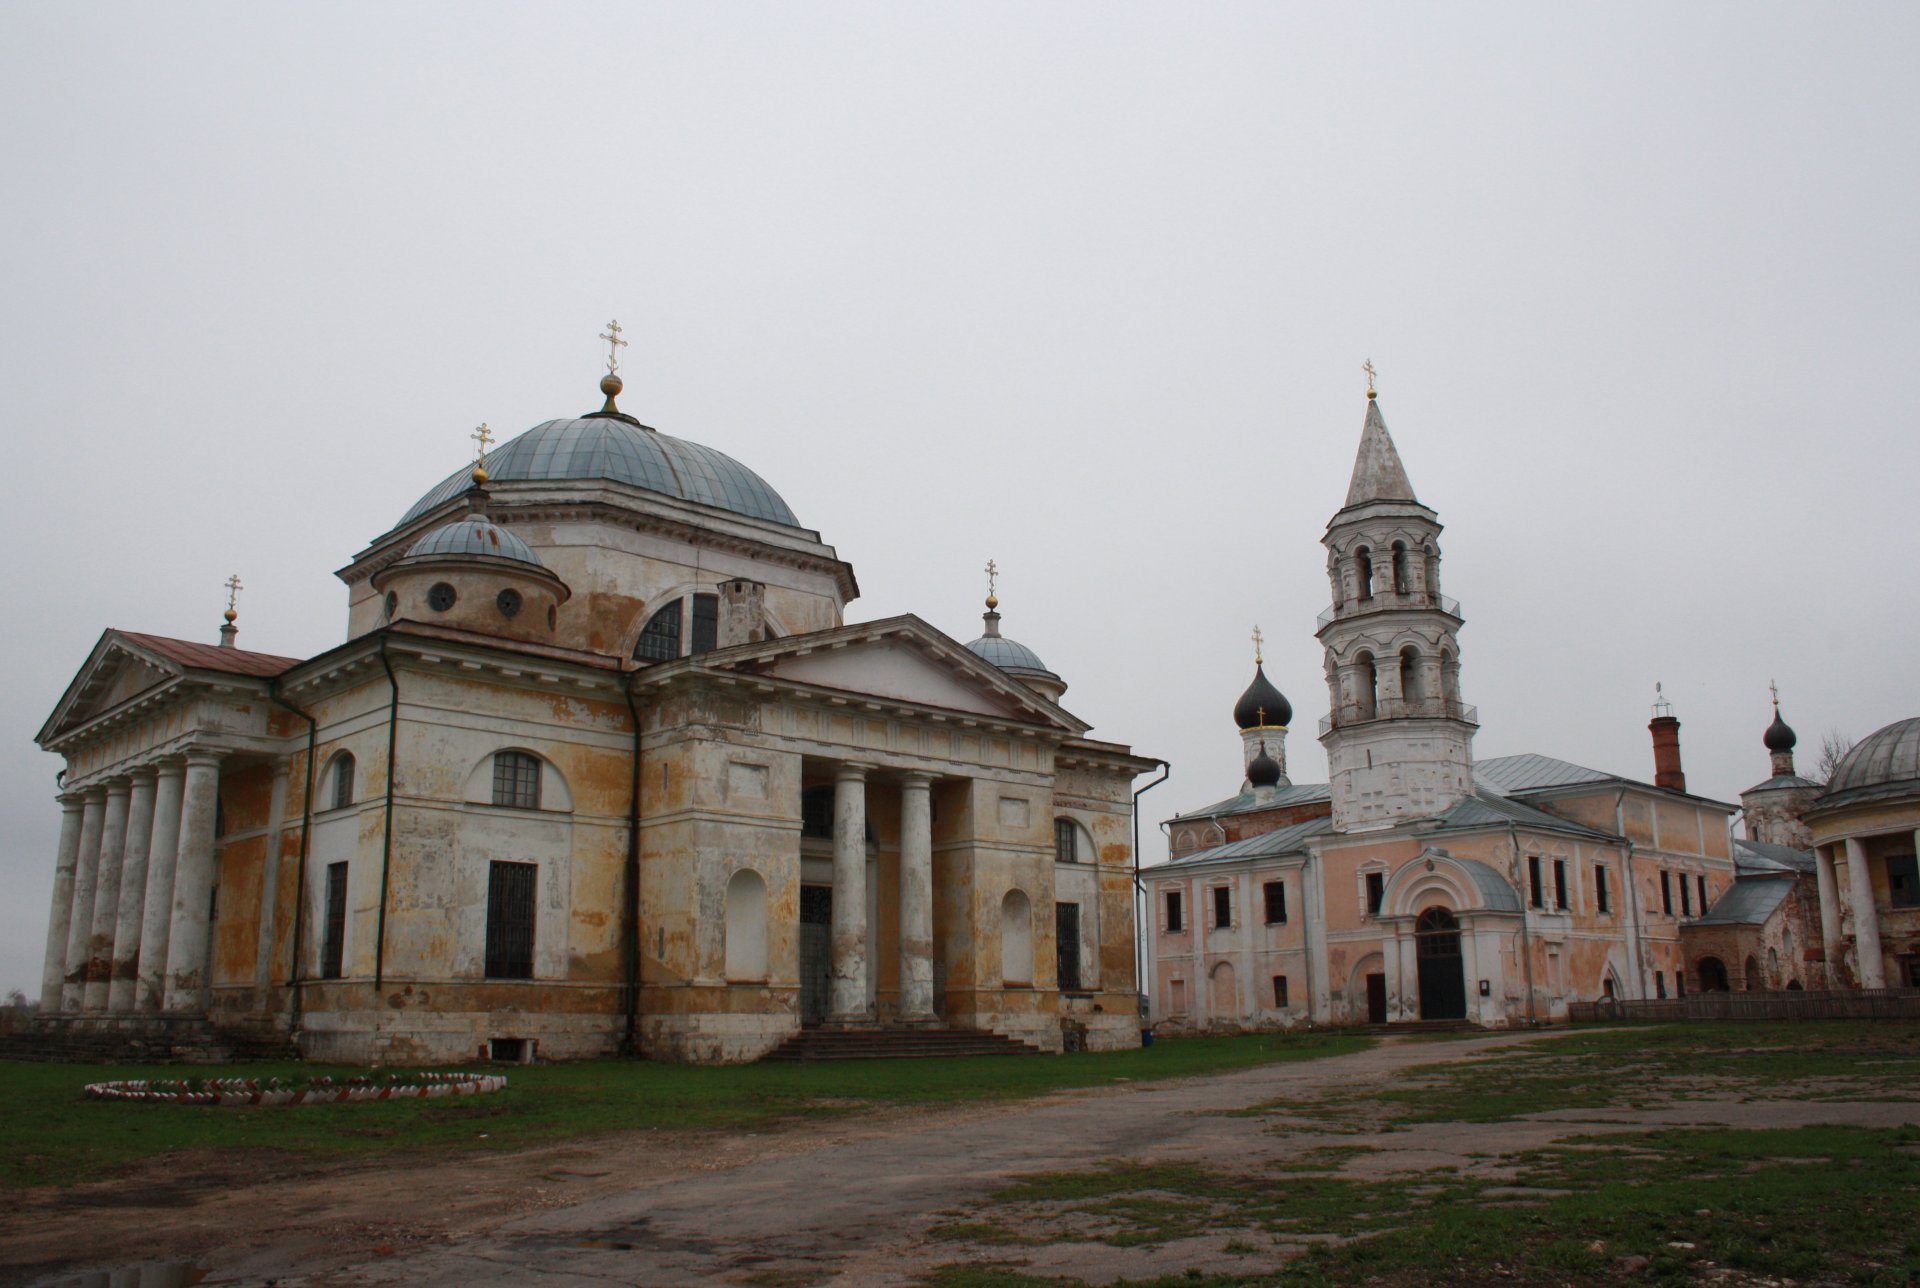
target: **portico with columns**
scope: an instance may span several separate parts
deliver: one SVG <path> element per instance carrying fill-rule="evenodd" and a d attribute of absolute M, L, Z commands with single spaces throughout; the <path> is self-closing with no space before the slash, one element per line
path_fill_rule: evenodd
<path fill-rule="evenodd" d="M 1920 790 L 1920 716 L 1891 723 L 1860 741 L 1843 757 L 1802 821 L 1811 833 L 1828 970 L 1834 985 L 1864 988 L 1920 987 Z"/>

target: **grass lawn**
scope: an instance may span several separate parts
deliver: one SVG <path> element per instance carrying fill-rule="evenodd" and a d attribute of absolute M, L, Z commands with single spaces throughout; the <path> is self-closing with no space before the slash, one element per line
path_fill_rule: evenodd
<path fill-rule="evenodd" d="M 1572 1121 L 1555 1147 L 1502 1157 L 1497 1180 L 1463 1166 L 1385 1176 L 1342 1174 L 1371 1145 L 1330 1143 L 1281 1161 L 1149 1166 L 1133 1162 L 1026 1177 L 932 1232 L 985 1258 L 944 1268 L 929 1281 L 939 1288 L 1056 1288 L 1073 1280 L 1032 1277 L 1017 1269 L 1022 1248 L 1068 1240 L 1131 1248 L 1211 1235 L 1227 1256 L 1246 1258 L 1245 1273 L 1190 1272 L 1153 1284 L 1329 1287 L 1334 1285 L 1702 1283 L 1912 1285 L 1920 1278 L 1920 1128 L 1873 1130 L 1838 1125 L 1775 1129 L 1690 1128 L 1596 1135 Z M 1920 1025 L 1838 1024 L 1665 1026 L 1578 1033 L 1455 1065 L 1412 1070 L 1402 1085 L 1384 1091 L 1339 1093 L 1307 1105 L 1277 1102 L 1262 1109 L 1294 1126 L 1339 1133 L 1347 1120 L 1365 1119 L 1374 1132 L 1421 1123 L 1494 1122 L 1552 1109 L 1672 1103 L 1706 1091 L 1734 1100 L 1920 1100 Z"/>
<path fill-rule="evenodd" d="M 865 1106 L 934 1105 L 1038 1096 L 1055 1090 L 1214 1073 L 1280 1061 L 1315 1059 L 1364 1049 L 1372 1039 L 1350 1034 L 1311 1033 L 1161 1041 L 1150 1048 L 1062 1057 L 1008 1057 L 713 1067 L 607 1061 L 510 1068 L 505 1091 L 471 1097 L 310 1106 L 243 1108 L 113 1104 L 83 1098 L 86 1082 L 139 1078 L 347 1076 L 364 1070 L 308 1064 L 213 1067 L 156 1067 L 52 1065 L 0 1061 L 0 1101 L 9 1107 L 0 1124 L 0 1187 L 64 1184 L 95 1178 L 147 1157 L 186 1149 L 250 1147 L 318 1158 L 444 1148 L 511 1148 L 618 1130 L 763 1127 L 800 1116 L 853 1112 Z"/>

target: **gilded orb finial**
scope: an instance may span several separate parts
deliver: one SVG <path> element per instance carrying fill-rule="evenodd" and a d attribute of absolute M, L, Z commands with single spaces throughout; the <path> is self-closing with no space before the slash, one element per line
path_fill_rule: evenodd
<path fill-rule="evenodd" d="M 471 474 L 473 482 L 477 485 L 486 483 L 490 476 L 486 468 L 486 458 L 489 447 L 494 440 L 487 424 L 483 422 L 471 435 L 476 443 L 476 453 L 474 465 Z"/>
<path fill-rule="evenodd" d="M 998 600 L 995 592 L 998 572 L 997 565 L 991 558 L 985 568 L 989 581 L 989 592 L 985 602 L 989 610 L 997 610 Z"/>
<path fill-rule="evenodd" d="M 1370 401 L 1376 399 L 1377 393 L 1375 381 L 1376 369 L 1369 358 L 1363 365 L 1363 370 L 1367 377 L 1367 396 Z"/>
<path fill-rule="evenodd" d="M 228 623 L 233 623 L 237 618 L 237 610 L 236 605 L 238 592 L 244 588 L 237 573 L 230 576 L 224 584 L 228 591 L 228 604 L 223 616 Z"/>

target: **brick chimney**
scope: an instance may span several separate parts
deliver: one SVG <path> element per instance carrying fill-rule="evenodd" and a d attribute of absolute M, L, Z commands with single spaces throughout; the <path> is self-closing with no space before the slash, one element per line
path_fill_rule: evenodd
<path fill-rule="evenodd" d="M 1682 763 L 1679 737 L 1680 721 L 1669 713 L 1654 716 L 1649 726 L 1653 744 L 1656 787 L 1681 793 L 1687 789 Z"/>
<path fill-rule="evenodd" d="M 761 583 L 739 577 L 719 584 L 719 615 L 716 646 L 720 648 L 764 640 L 766 636 L 765 623 L 765 586 Z"/>

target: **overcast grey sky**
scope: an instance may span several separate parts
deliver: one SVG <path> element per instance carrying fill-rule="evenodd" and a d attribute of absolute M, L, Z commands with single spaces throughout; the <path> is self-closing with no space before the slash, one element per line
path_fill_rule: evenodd
<path fill-rule="evenodd" d="M 1265 628 L 1268 674 L 1295 702 L 1292 778 L 1325 779 L 1314 727 L 1328 707 L 1313 619 L 1329 600 L 1319 536 L 1343 498 L 1364 413 L 1362 360 L 1378 364 L 1382 406 L 1418 493 L 1445 521 L 1445 587 L 1463 603 L 1463 694 L 1481 710 L 1480 756 L 1532 751 L 1650 778 L 1647 716 L 1657 679 L 1680 715 L 1690 787 L 1727 800 L 1764 776 L 1770 678 L 1808 754 L 1829 726 L 1855 737 L 1920 710 L 1913 530 L 1917 250 L 1920 5 L 1782 5 L 1467 5 L 8 5 L 0 8 L 0 328 L 11 617 L 0 711 L 0 986 L 37 991 L 58 820 L 50 758 L 30 740 L 106 626 L 214 640 L 228 573 L 243 576 L 242 645 L 305 656 L 344 638 L 343 564 L 466 457 L 478 421 L 503 434 L 596 407 L 605 321 L 626 327 L 626 410 L 751 465 L 859 572 L 855 619 L 913 611 L 965 641 L 977 634 L 985 560 L 1001 564 L 1004 626 L 1070 681 L 1067 703 L 1106 736 L 1174 762 L 1172 781 L 1145 798 L 1149 821 L 1229 795 L 1241 778 L 1230 707 L 1251 674 L 1249 628 Z"/>

